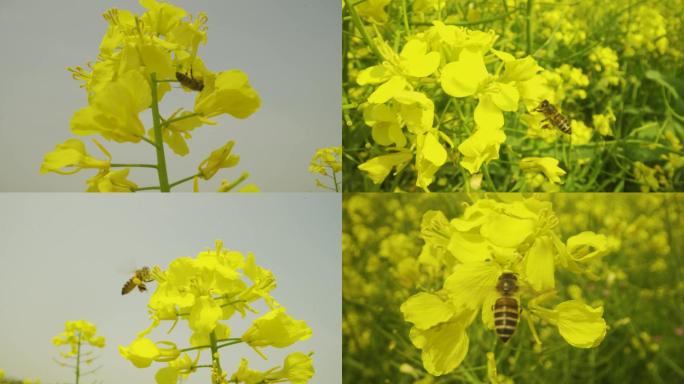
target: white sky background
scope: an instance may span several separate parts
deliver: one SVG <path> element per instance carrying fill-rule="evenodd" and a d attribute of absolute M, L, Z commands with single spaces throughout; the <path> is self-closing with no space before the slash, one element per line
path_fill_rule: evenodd
<path fill-rule="evenodd" d="M 314 178 L 306 169 L 316 148 L 340 145 L 341 13 L 339 0 L 177 0 L 172 2 L 193 14 L 204 10 L 208 16 L 208 43 L 200 48 L 199 55 L 210 70 L 219 71 L 235 68 L 244 70 L 262 99 L 261 109 L 243 121 L 224 115 L 218 118 L 218 125 L 197 128 L 189 142 L 190 154 L 184 157 L 175 156 L 166 146 L 170 180 L 174 181 L 196 173 L 198 164 L 212 151 L 232 139 L 237 141 L 233 151 L 242 157 L 238 167 L 220 171 L 210 182 L 202 182 L 201 191 L 215 191 L 222 178 L 233 180 L 245 170 L 251 174 L 250 180 L 266 191 L 315 191 Z M 69 176 L 52 174 L 40 175 L 38 170 L 45 154 L 71 136 L 69 122 L 74 112 L 87 105 L 86 94 L 65 67 L 85 64 L 96 59 L 100 42 L 108 25 L 100 15 L 107 9 L 113 7 L 128 9 L 140 14 L 145 10 L 135 0 L 111 0 L 0 0 L 0 143 L 0 191 L 84 191 L 86 179 L 95 174 L 92 170 Z M 118 163 L 156 163 L 153 147 L 143 142 L 137 144 L 108 142 L 94 135 L 105 145 Z M 195 95 L 178 90 L 166 95 L 161 105 L 161 113 L 167 116 L 180 106 L 192 108 Z M 158 185 L 156 170 L 131 169 L 131 179 L 141 186 Z M 88 137 L 81 137 L 95 157 L 102 157 Z M 150 119 L 148 109 L 139 115 L 148 128 Z M 187 183 L 174 191 L 190 191 L 192 183 Z"/>
<path fill-rule="evenodd" d="M 201 200 L 195 195 L 139 195 L 27 194 L 0 194 L 0 365 L 9 377 L 42 379 L 43 384 L 73 382 L 73 372 L 52 362 L 58 351 L 51 343 L 51 338 L 61 332 L 66 320 L 84 319 L 95 323 L 108 344 L 100 353 L 102 368 L 96 377 L 106 383 L 152 383 L 156 370 L 166 364 L 156 363 L 150 368 L 140 370 L 118 355 L 117 345 L 130 343 L 137 333 L 149 325 L 146 306 L 149 295 L 136 292 L 121 297 L 120 288 L 136 266 L 159 264 L 164 267 L 179 256 L 193 256 L 223 238 L 225 248 L 254 253 L 257 264 L 274 271 L 278 285 L 272 294 L 294 318 L 305 320 L 313 331 L 313 338 L 284 349 L 264 348 L 269 360 L 264 362 L 249 346 L 223 348 L 222 366 L 231 373 L 238 367 L 240 357 L 248 358 L 251 366 L 264 370 L 281 363 L 288 352 L 313 350 L 316 374 L 311 383 L 341 384 L 341 211 L 339 194 L 239 194 L 227 199 L 224 195 L 206 195 Z M 180 346 L 187 346 L 187 326 L 180 322 L 169 338 Z M 226 322 L 238 338 L 249 324 L 236 318 Z M 207 372 L 194 374 L 188 383 L 208 383 Z M 153 340 L 168 339 L 166 324 L 153 333 Z"/>

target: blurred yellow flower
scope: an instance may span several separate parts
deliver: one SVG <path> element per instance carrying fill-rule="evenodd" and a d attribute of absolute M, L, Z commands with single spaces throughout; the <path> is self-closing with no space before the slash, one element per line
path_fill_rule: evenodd
<path fill-rule="evenodd" d="M 359 5 L 354 5 L 354 6 L 359 16 L 367 18 L 371 21 L 378 24 L 383 24 L 388 20 L 388 16 L 384 8 L 392 0 L 368 0 L 357 4 Z"/>
<path fill-rule="evenodd" d="M 594 114 L 592 117 L 594 128 L 603 136 L 613 136 L 612 125 L 616 120 L 616 118 L 611 109 L 609 108 L 605 114 Z"/>
<path fill-rule="evenodd" d="M 555 158 L 547 157 L 542 158 L 536 157 L 528 157 L 521 159 L 519 165 L 522 170 L 528 172 L 542 172 L 548 179 L 550 181 L 557 184 L 561 184 L 561 177 L 567 173 L 558 166 L 559 161 Z"/>

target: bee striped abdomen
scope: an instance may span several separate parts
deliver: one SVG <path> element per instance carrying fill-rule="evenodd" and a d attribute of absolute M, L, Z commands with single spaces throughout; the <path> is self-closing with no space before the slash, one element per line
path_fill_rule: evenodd
<path fill-rule="evenodd" d="M 189 75 L 178 72 L 176 72 L 176 77 L 179 82 L 185 87 L 195 91 L 202 91 L 204 87 L 203 81 L 195 78 L 191 74 Z"/>
<path fill-rule="evenodd" d="M 130 292 L 134 289 L 135 289 L 137 284 L 135 282 L 133 279 L 134 278 L 131 278 L 123 285 L 122 289 L 121 294 L 124 295 Z"/>
<path fill-rule="evenodd" d="M 554 126 L 555 126 L 564 133 L 570 135 L 572 132 L 571 126 L 569 120 L 563 115 L 556 111 L 555 115 L 549 118 L 549 119 Z"/>
<path fill-rule="evenodd" d="M 515 331 L 517 326 L 519 312 L 517 299 L 513 297 L 499 297 L 494 304 L 494 325 L 495 331 L 500 340 L 504 343 L 508 341 Z"/>
<path fill-rule="evenodd" d="M 555 106 L 550 103 L 546 100 L 543 100 L 539 106 L 534 111 L 541 112 L 544 116 L 546 121 L 547 121 L 552 125 L 557 128 L 562 132 L 569 135 L 573 132 L 571 126 L 569 119 L 558 111 Z"/>
<path fill-rule="evenodd" d="M 140 292 L 146 292 L 147 288 L 145 283 L 153 281 L 154 279 L 149 268 L 144 266 L 143 268 L 136 270 L 134 274 L 123 286 L 121 292 L 122 295 L 126 295 L 132 291 L 137 287 Z"/>

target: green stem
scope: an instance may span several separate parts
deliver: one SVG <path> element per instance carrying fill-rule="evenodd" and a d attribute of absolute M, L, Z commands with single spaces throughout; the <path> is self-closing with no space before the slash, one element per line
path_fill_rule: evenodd
<path fill-rule="evenodd" d="M 192 175 L 174 182 L 169 185 L 170 188 L 172 188 L 179 185 L 191 180 L 201 175 L 201 173 L 197 173 L 197 174 Z"/>
<path fill-rule="evenodd" d="M 332 171 L 334 184 L 335 186 L 335 192 L 339 192 L 338 182 L 337 181 L 336 173 L 333 169 Z"/>
<path fill-rule="evenodd" d="M 496 192 L 496 188 L 494 183 L 490 175 L 488 165 L 484 165 L 482 168 L 484 172 L 483 171 L 486 180 L 490 187 L 492 192 Z"/>
<path fill-rule="evenodd" d="M 157 168 L 157 165 L 149 164 L 131 164 L 117 163 L 114 163 L 110 164 L 110 167 L 130 167 L 149 168 Z"/>
<path fill-rule="evenodd" d="M 215 331 L 212 331 L 210 335 L 210 346 L 212 358 L 212 364 L 215 368 L 216 372 L 215 373 L 218 377 L 222 377 L 222 370 L 220 364 L 220 360 L 218 350 L 219 349 L 216 336 Z"/>
<path fill-rule="evenodd" d="M 405 32 L 407 36 L 410 35 L 410 30 L 408 16 L 407 8 L 407 4 L 406 0 L 403 0 L 402 3 L 403 18 L 404 24 Z"/>
<path fill-rule="evenodd" d="M 75 374 L 76 372 L 76 384 L 79 384 L 80 378 L 80 370 L 81 340 L 81 333 L 79 332 L 77 348 L 76 365 Z"/>
<path fill-rule="evenodd" d="M 154 190 L 160 190 L 160 187 L 158 186 L 152 186 L 148 187 L 144 187 L 138 188 L 134 190 L 135 192 L 139 191 Z"/>
<path fill-rule="evenodd" d="M 238 179 L 230 183 L 229 185 L 224 188 L 221 189 L 225 191 L 226 192 L 228 192 L 232 190 L 237 186 L 248 178 L 248 175 L 245 173 L 243 173 Z"/>
<path fill-rule="evenodd" d="M 344 0 L 348 10 L 352 18 L 352 21 L 355 26 L 360 32 L 366 42 L 377 58 L 382 59 L 382 56 L 365 29 L 362 21 L 356 12 L 355 7 L 351 0 Z"/>
<path fill-rule="evenodd" d="M 220 349 L 227 346 L 238 344 L 243 342 L 240 338 L 239 340 L 231 341 L 223 344 L 217 345 L 217 349 Z"/>
<path fill-rule="evenodd" d="M 151 105 L 153 121 L 153 127 L 155 138 L 155 145 L 157 161 L 157 168 L 160 185 L 160 192 L 170 192 L 164 149 L 162 133 L 162 126 L 160 122 L 161 118 L 159 112 L 158 105 L 157 86 L 156 73 L 151 73 L 151 83 L 152 103 Z"/>
<path fill-rule="evenodd" d="M 201 115 L 198 113 L 189 113 L 191 114 L 183 115 L 183 116 L 167 120 L 163 122 L 162 126 L 166 127 L 175 122 Z"/>
<path fill-rule="evenodd" d="M 182 349 L 179 350 L 180 353 L 194 351 L 192 350 L 197 350 L 201 349 L 210 348 L 210 346 L 206 345 L 201 345 L 203 346 L 190 347 Z"/>
<path fill-rule="evenodd" d="M 154 142 L 147 138 L 143 136 L 139 136 L 142 140 L 150 144 L 151 145 L 156 147 L 156 144 Z"/>
<path fill-rule="evenodd" d="M 532 18 L 533 4 L 533 0 L 527 0 L 527 4 L 526 25 L 526 55 L 530 55 L 532 51 Z"/>

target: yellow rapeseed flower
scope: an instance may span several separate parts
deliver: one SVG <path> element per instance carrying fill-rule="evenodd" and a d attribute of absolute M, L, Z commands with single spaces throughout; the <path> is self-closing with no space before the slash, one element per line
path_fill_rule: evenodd
<path fill-rule="evenodd" d="M 198 168 L 202 178 L 208 180 L 212 178 L 219 169 L 228 168 L 236 166 L 239 162 L 239 156 L 231 154 L 232 149 L 234 145 L 234 141 L 230 140 L 224 146 L 214 151 L 204 160 L 200 164 Z"/>
<path fill-rule="evenodd" d="M 594 309 L 576 301 L 560 303 L 551 311 L 539 305 L 556 288 L 555 271 L 558 265 L 576 273 L 584 259 L 596 258 L 615 248 L 602 246 L 608 243 L 605 237 L 582 234 L 570 239 L 567 248 L 555 231 L 558 221 L 550 203 L 531 198 L 502 202 L 490 199 L 482 199 L 467 207 L 461 217 L 447 221 L 443 214 L 432 210 L 425 214 L 421 232 L 428 246 L 445 250 L 432 255 L 445 259 L 444 264 L 455 263 L 440 290 L 433 292 L 420 292 L 408 298 L 400 307 L 405 320 L 412 324 L 410 336 L 412 343 L 421 350 L 424 368 L 432 375 L 443 375 L 456 369 L 466 356 L 468 349 L 467 327 L 471 326 L 480 311 L 483 325 L 491 330 L 494 326 L 493 304 L 501 294 L 496 290 L 497 282 L 503 272 L 515 273 L 521 289 L 515 296 L 522 308 L 558 327 L 560 334 L 573 346 L 586 348 L 598 345 L 605 335 L 606 327 L 601 308 Z M 583 244 L 591 244 L 594 248 L 586 249 Z M 569 258 L 570 262 L 561 260 Z"/>
<path fill-rule="evenodd" d="M 521 159 L 519 164 L 521 169 L 526 172 L 542 172 L 548 179 L 550 181 L 557 184 L 561 184 L 561 177 L 567 173 L 558 166 L 559 161 L 555 158 L 547 157 L 542 158 L 538 157 L 528 157 Z"/>
<path fill-rule="evenodd" d="M 87 152 L 84 144 L 80 140 L 74 139 L 67 139 L 63 144 L 58 144 L 53 152 L 46 154 L 40 169 L 41 173 L 53 172 L 61 174 L 73 174 L 85 168 L 106 169 L 110 168 L 111 156 L 101 144 L 94 140 L 95 144 L 104 152 L 108 159 L 106 160 L 100 160 L 90 156 Z"/>

